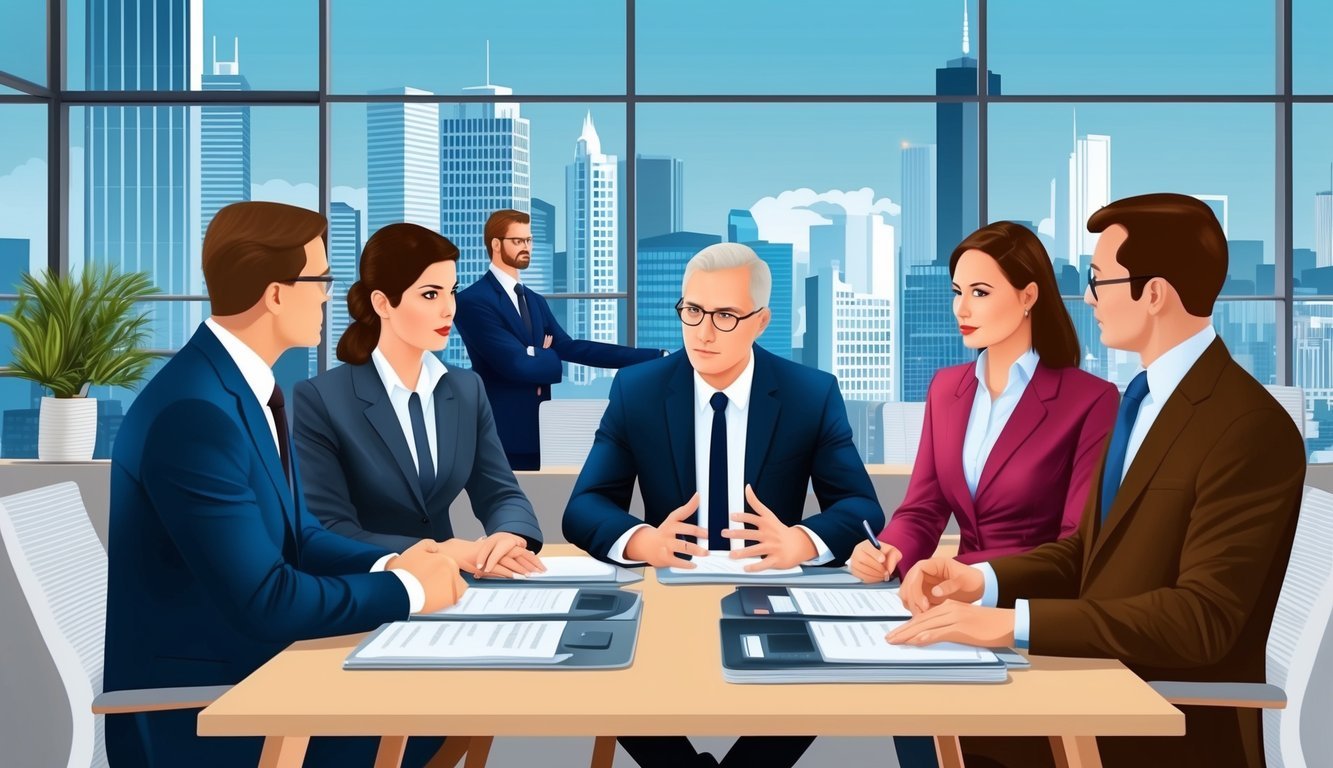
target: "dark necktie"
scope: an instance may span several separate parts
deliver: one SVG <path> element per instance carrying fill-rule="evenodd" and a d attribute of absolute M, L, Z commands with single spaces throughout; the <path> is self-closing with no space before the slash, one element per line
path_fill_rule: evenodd
<path fill-rule="evenodd" d="M 291 477 L 287 420 L 285 414 L 285 399 L 280 387 L 276 383 L 267 404 L 272 413 L 277 435 L 280 458 L 285 477 L 290 485 Z"/>
<path fill-rule="evenodd" d="M 1120 403 L 1119 410 L 1105 464 L 1101 492 L 1101 523 L 1105 522 L 1120 487 L 1124 468 L 1130 435 L 1143 400 L 1149 392 L 1147 377 L 1145 371 L 1139 373 L 1129 384 Z"/>
<path fill-rule="evenodd" d="M 730 550 L 729 540 L 722 536 L 722 532 L 729 527 L 729 519 L 727 449 L 727 437 L 725 412 L 728 402 L 727 396 L 721 392 L 714 393 L 709 402 L 714 410 L 711 433 L 711 442 L 709 468 L 708 523 L 709 537 L 708 550 Z"/>
<path fill-rule="evenodd" d="M 416 452 L 419 474 L 419 483 L 423 497 L 429 494 L 433 487 L 436 473 L 428 441 L 423 408 L 419 393 L 413 392 L 409 399 L 409 412 Z"/>
<path fill-rule="evenodd" d="M 515 283 L 514 290 L 517 300 L 520 316 L 527 331 L 528 335 L 528 340 L 531 341 L 533 328 L 524 286 L 520 283 Z"/>

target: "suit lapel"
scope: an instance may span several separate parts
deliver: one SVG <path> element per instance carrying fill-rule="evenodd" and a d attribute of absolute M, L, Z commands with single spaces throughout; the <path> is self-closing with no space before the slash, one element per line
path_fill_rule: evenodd
<path fill-rule="evenodd" d="M 682 353 L 668 384 L 664 407 L 664 415 L 667 422 L 669 442 L 682 501 L 687 500 L 697 491 L 694 456 L 695 450 L 693 369 L 688 363 L 688 358 Z"/>
<path fill-rule="evenodd" d="M 354 367 L 352 376 L 355 393 L 360 399 L 368 404 L 364 412 L 367 419 L 381 439 L 398 466 L 407 485 L 421 510 L 425 510 L 425 502 L 420 489 L 419 473 L 411 458 L 404 433 L 385 388 L 373 364 L 368 362 Z"/>
<path fill-rule="evenodd" d="M 1039 364 L 1034 370 L 1033 378 L 1021 396 L 1019 401 L 992 449 L 984 465 L 975 496 L 979 500 L 987 488 L 1017 451 L 1037 429 L 1048 413 L 1044 402 L 1057 396 L 1060 382 L 1058 374 Z"/>
<path fill-rule="evenodd" d="M 773 442 L 772 438 L 780 412 L 779 383 L 770 368 L 770 363 L 765 352 L 756 346 L 754 350 L 755 364 L 751 388 L 746 431 L 744 482 L 757 485 L 764 461 Z"/>
<path fill-rule="evenodd" d="M 495 298 L 499 306 L 499 312 L 515 335 L 528 346 L 533 344 L 510 295 L 500 283 L 496 277 L 488 269 L 484 274 L 482 279 L 490 285 L 495 293 Z M 533 314 L 532 302 L 529 301 L 529 315 Z"/>
<path fill-rule="evenodd" d="M 941 483 L 941 487 L 957 489 L 956 500 L 964 514 L 959 516 L 960 525 L 971 524 L 978 535 L 974 500 L 967 487 L 963 464 L 963 451 L 968 423 L 979 383 L 975 375 L 975 362 L 964 371 L 954 394 L 955 399 L 948 409 L 943 447 L 947 470 L 953 482 Z"/>
<path fill-rule="evenodd" d="M 197 343 L 201 351 L 213 366 L 224 388 L 236 398 L 241 419 L 273 485 L 278 494 L 285 522 L 298 542 L 294 491 L 283 471 L 280 455 L 266 416 L 254 392 L 233 360 L 217 337 L 204 325 L 194 336 L 191 343 Z M 295 474 L 294 454 L 292 470 Z M 289 453 L 294 453 L 289 446 Z"/>
<path fill-rule="evenodd" d="M 1192 418 L 1196 405 L 1210 395 L 1223 366 L 1231 359 L 1219 337 L 1205 351 L 1187 373 L 1160 411 L 1128 468 L 1105 522 L 1095 539 L 1088 564 L 1089 574 L 1098 557 L 1107 551 L 1109 540 L 1136 509 L 1136 504 L 1168 453 Z M 1100 498 L 1101 478 L 1105 468 L 1105 459 L 1092 491 Z"/>
<path fill-rule="evenodd" d="M 446 373 L 437 384 L 434 394 L 435 425 L 436 431 L 436 481 L 432 491 L 432 496 L 448 484 L 455 466 L 457 449 L 459 403 L 455 396 L 452 386 Z"/>

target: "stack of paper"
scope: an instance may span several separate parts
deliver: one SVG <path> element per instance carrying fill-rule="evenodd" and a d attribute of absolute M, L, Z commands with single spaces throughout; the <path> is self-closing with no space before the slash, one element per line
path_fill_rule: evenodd
<path fill-rule="evenodd" d="M 525 578 L 532 580 L 603 582 L 616 582 L 616 567 L 586 556 L 554 556 L 539 558 L 548 570 L 530 574 Z"/>
<path fill-rule="evenodd" d="M 579 590 L 575 588 L 511 588 L 473 587 L 466 591 L 457 604 L 430 615 L 438 617 L 473 616 L 561 616 L 569 614 Z"/>
<path fill-rule="evenodd" d="M 802 615 L 814 617 L 824 616 L 891 617 L 909 617 L 910 613 L 901 601 L 897 589 L 837 589 L 789 588 L 789 593 L 796 609 Z"/>
<path fill-rule="evenodd" d="M 564 660 L 569 655 L 555 653 L 567 623 L 563 621 L 474 622 L 402 622 L 386 624 L 354 650 L 343 665 L 348 668 L 424 668 L 496 663 L 513 664 L 551 664 Z"/>
<path fill-rule="evenodd" d="M 695 557 L 690 561 L 696 566 L 692 568 L 670 567 L 669 572 L 676 575 L 714 577 L 720 576 L 745 577 L 797 576 L 803 573 L 802 569 L 798 566 L 790 568 L 772 568 L 755 572 L 745 571 L 746 566 L 759 563 L 762 558 L 731 558 L 728 551 L 711 551 L 707 557 Z"/>

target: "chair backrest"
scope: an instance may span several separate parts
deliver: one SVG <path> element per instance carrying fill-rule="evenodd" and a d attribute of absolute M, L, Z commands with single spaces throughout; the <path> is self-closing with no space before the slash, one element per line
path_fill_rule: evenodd
<path fill-rule="evenodd" d="M 73 725 L 71 749 L 68 764 L 69 768 L 106 767 L 103 720 L 90 712 L 93 698 L 102 691 L 107 581 L 107 556 L 87 514 L 77 484 L 66 482 L 0 498 L 0 535 L 42 637 L 52 657 L 68 697 Z"/>
<path fill-rule="evenodd" d="M 1265 710 L 1263 715 L 1266 762 L 1269 768 L 1305 766 L 1318 753 L 1302 748 L 1301 723 L 1333 723 L 1333 700 L 1324 688 L 1311 686 L 1311 676 L 1321 655 L 1333 655 L 1333 640 L 1325 640 L 1333 610 L 1333 547 L 1333 494 L 1306 485 L 1288 567 L 1276 607 L 1267 643 L 1267 682 L 1285 690 L 1288 702 L 1286 710 Z M 1304 736 L 1307 745 L 1321 734 L 1306 732 Z"/>
<path fill-rule="evenodd" d="M 1303 440 L 1306 436 L 1306 421 L 1303 389 L 1299 387 L 1289 386 L 1265 385 L 1265 389 L 1278 401 L 1293 419 Z"/>
<path fill-rule="evenodd" d="M 921 436 L 924 419 L 925 402 L 888 402 L 883 407 L 884 464 L 914 464 Z"/>
<path fill-rule="evenodd" d="M 541 461 L 543 467 L 564 466 L 581 467 L 591 448 L 596 431 L 608 403 L 606 399 L 563 399 L 545 401 L 540 405 L 539 416 Z"/>

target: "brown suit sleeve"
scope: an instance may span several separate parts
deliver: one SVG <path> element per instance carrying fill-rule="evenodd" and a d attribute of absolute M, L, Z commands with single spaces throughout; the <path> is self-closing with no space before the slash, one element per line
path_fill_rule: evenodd
<path fill-rule="evenodd" d="M 1275 557 L 1284 557 L 1299 509 L 1306 457 L 1294 430 L 1281 412 L 1265 409 L 1241 415 L 1224 433 L 1201 462 L 1175 584 L 1136 595 L 1111 599 L 1033 599 L 1030 603 L 1031 651 L 1035 654 L 1118 658 L 1132 666 L 1181 668 L 1215 665 L 1230 651 L 1266 586 L 1266 574 Z M 996 568 L 1002 585 L 1006 575 Z"/>
<path fill-rule="evenodd" d="M 1088 512 L 1085 507 L 1084 524 L 1076 533 L 1063 539 L 1046 543 L 1027 552 L 990 561 L 998 582 L 998 607 L 1013 608 L 1016 599 L 1051 598 L 1074 598 L 1078 596 L 1084 555 L 1084 540 Z"/>

